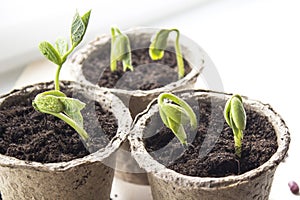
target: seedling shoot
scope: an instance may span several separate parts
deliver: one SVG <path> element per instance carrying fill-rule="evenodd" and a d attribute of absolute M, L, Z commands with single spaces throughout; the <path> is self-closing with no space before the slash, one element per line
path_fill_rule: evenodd
<path fill-rule="evenodd" d="M 235 153 L 238 158 L 241 158 L 242 150 L 243 131 L 245 130 L 246 126 L 246 113 L 244 108 L 243 105 L 242 97 L 240 95 L 236 94 L 231 97 L 226 103 L 224 111 L 224 117 L 228 125 L 232 128 L 234 136 L 235 149 Z"/>
<path fill-rule="evenodd" d="M 48 42 L 44 41 L 39 44 L 39 49 L 44 56 L 50 61 L 56 64 L 57 68 L 54 80 L 55 89 L 38 94 L 33 101 L 32 104 L 35 109 L 40 112 L 52 115 L 59 118 L 64 121 L 78 132 L 78 133 L 85 141 L 88 137 L 88 133 L 83 129 L 83 118 L 80 111 L 85 107 L 85 104 L 77 99 L 67 97 L 64 93 L 60 91 L 59 80 L 60 71 L 68 56 L 72 53 L 75 48 L 82 40 L 85 34 L 88 24 L 90 16 L 91 11 L 89 11 L 82 16 L 81 17 L 77 11 L 74 17 L 71 28 L 71 48 L 70 48 L 67 40 L 63 38 L 57 39 L 54 46 Z"/>
<path fill-rule="evenodd" d="M 176 34 L 175 47 L 176 57 L 178 69 L 178 77 L 180 80 L 183 76 L 184 77 L 185 72 L 183 59 L 182 55 L 179 41 L 180 33 L 178 29 L 163 29 L 158 32 L 157 32 L 152 41 L 149 48 L 149 54 L 152 60 L 159 60 L 163 58 L 165 49 L 167 48 L 167 44 L 168 38 L 170 33 L 174 31 L 177 35 Z"/>
<path fill-rule="evenodd" d="M 116 27 L 112 27 L 111 30 L 111 52 L 110 56 L 111 62 L 110 68 L 112 72 L 117 70 L 117 63 L 118 61 L 122 61 L 123 69 L 124 72 L 128 69 L 132 71 L 133 71 L 133 68 L 131 58 L 131 51 L 130 42 L 128 36 L 124 34 Z"/>
<path fill-rule="evenodd" d="M 163 93 L 158 96 L 159 113 L 162 120 L 165 125 L 172 130 L 172 131 L 181 143 L 186 146 L 187 144 L 187 135 L 185 131 L 184 126 L 190 123 L 190 126 L 194 129 L 198 128 L 197 127 L 197 119 L 195 114 L 191 107 L 182 99 L 170 93 Z"/>

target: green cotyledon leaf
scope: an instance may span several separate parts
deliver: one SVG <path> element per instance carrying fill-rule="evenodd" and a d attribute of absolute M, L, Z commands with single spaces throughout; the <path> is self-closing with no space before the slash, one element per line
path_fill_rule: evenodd
<path fill-rule="evenodd" d="M 57 65 L 61 65 L 62 63 L 61 57 L 59 53 L 49 42 L 45 41 L 44 41 L 39 44 L 39 49 L 42 54 L 49 60 Z"/>
<path fill-rule="evenodd" d="M 58 99 L 58 97 L 52 95 L 48 95 L 38 94 L 33 101 L 32 105 L 33 105 L 35 109 L 42 112 L 46 112 L 59 113 L 64 111 L 64 106 L 62 102 Z"/>

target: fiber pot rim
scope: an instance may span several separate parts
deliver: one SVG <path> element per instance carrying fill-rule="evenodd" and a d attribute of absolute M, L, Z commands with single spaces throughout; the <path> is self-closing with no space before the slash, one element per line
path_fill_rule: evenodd
<path fill-rule="evenodd" d="M 205 190 L 213 190 L 217 188 L 233 187 L 249 181 L 267 172 L 275 169 L 286 157 L 290 141 L 290 133 L 284 121 L 279 114 L 275 112 L 269 104 L 265 104 L 257 100 L 253 100 L 243 96 L 244 103 L 252 108 L 268 117 L 268 118 L 272 124 L 277 136 L 278 148 L 277 150 L 269 160 L 259 167 L 239 175 L 234 175 L 216 178 L 212 177 L 195 177 L 184 175 L 167 168 L 152 158 L 143 145 L 142 138 L 142 130 L 145 125 L 145 120 L 159 110 L 157 105 L 152 105 L 148 112 L 136 122 L 129 136 L 131 144 L 132 155 L 137 161 L 141 168 L 145 169 L 147 172 L 160 179 L 167 182 L 172 182 L 177 185 L 184 187 L 196 188 L 200 187 Z M 187 90 L 184 92 L 191 92 L 196 95 L 203 95 L 228 98 L 233 94 L 206 90 Z"/>
<path fill-rule="evenodd" d="M 108 91 L 103 89 L 97 89 L 71 81 L 60 81 L 60 84 L 67 87 L 75 88 L 82 92 L 87 92 L 87 98 L 94 100 L 99 99 L 104 97 L 105 99 L 110 101 L 112 103 L 106 103 L 105 107 L 112 107 L 112 112 L 118 120 L 118 127 L 116 135 L 113 139 L 112 138 L 105 148 L 100 149 L 97 151 L 81 158 L 77 158 L 67 162 L 47 163 L 42 163 L 34 161 L 28 161 L 22 160 L 12 157 L 0 154 L 0 166 L 4 167 L 19 168 L 38 168 L 39 171 L 65 171 L 77 166 L 89 163 L 100 162 L 105 161 L 106 158 L 116 151 L 128 135 L 132 119 L 128 110 L 119 98 L 114 95 Z M 21 91 L 31 92 L 35 89 L 44 88 L 49 88 L 53 85 L 53 81 L 49 82 L 42 82 L 16 89 L 6 94 L 0 96 L 0 104 L 7 98 L 21 93 Z M 118 118 L 118 113 L 121 113 L 122 110 L 123 112 L 121 116 L 123 118 Z M 103 106 L 103 101 L 100 101 L 101 105 Z M 115 105 L 119 108 L 117 108 L 111 105 Z"/>
<path fill-rule="evenodd" d="M 179 80 L 170 83 L 162 87 L 150 90 L 129 90 L 112 88 L 108 88 L 111 92 L 122 94 L 128 94 L 136 96 L 142 96 L 155 93 L 159 93 L 170 89 L 179 87 L 187 83 L 191 80 L 196 79 L 206 65 L 210 65 L 212 62 L 211 60 L 204 50 L 195 42 L 184 35 L 181 34 L 181 42 L 180 44 L 182 49 L 183 57 L 185 57 L 185 54 L 195 54 L 195 58 L 198 58 L 193 63 L 186 59 L 186 60 L 190 65 L 192 69 L 186 76 Z M 75 52 L 69 61 L 68 66 L 72 74 L 73 78 L 76 77 L 80 78 L 82 83 L 93 87 L 102 88 L 96 84 L 94 84 L 85 79 L 82 70 L 82 65 L 87 58 L 91 54 L 98 49 L 98 47 L 110 41 L 111 37 L 109 34 L 103 34 L 98 36 L 93 40 L 89 42 L 86 46 Z M 139 34 L 137 36 L 154 35 L 158 29 L 156 28 L 139 26 L 141 27 L 136 27 L 130 28 L 124 31 L 125 34 L 128 34 L 129 37 L 134 34 Z M 169 40 L 167 44 L 172 43 L 173 46 L 173 40 Z"/>

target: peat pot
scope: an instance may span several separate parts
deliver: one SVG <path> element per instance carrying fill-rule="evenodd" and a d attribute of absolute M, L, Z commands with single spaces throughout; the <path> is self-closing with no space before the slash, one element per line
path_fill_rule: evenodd
<path fill-rule="evenodd" d="M 29 153 L 28 160 L 22 159 L 15 157 L 3 155 L 14 146 L 22 140 L 26 141 L 26 137 L 21 136 L 12 141 L 15 144 L 8 144 L 8 148 L 6 152 L 1 148 L 0 161 L 0 190 L 2 195 L 2 199 L 16 199 L 20 200 L 24 199 L 64 199 L 68 200 L 81 199 L 109 199 L 114 173 L 116 154 L 117 150 L 128 134 L 131 123 L 131 118 L 128 110 L 119 99 L 108 91 L 100 90 L 77 84 L 73 82 L 64 81 L 61 84 L 61 90 L 71 92 L 72 97 L 78 98 L 87 104 L 83 111 L 84 125 L 90 137 L 87 142 L 77 141 L 74 139 L 79 137 L 75 131 L 67 125 L 62 124 L 63 128 L 55 126 L 63 121 L 52 116 L 43 114 L 33 110 L 30 105 L 35 95 L 42 91 L 53 89 L 53 83 L 41 83 L 25 87 L 2 96 L 0 100 L 0 115 L 2 121 L 6 118 L 18 117 L 19 122 L 15 122 L 15 126 L 7 127 L 3 124 L 0 125 L 0 145 L 5 147 L 6 137 L 7 132 L 14 131 L 20 131 L 19 127 L 23 125 L 28 126 L 24 134 L 33 135 L 39 135 L 34 139 L 46 147 L 46 154 L 41 158 L 35 154 L 36 159 L 44 159 L 44 157 L 51 157 L 51 149 L 55 147 L 62 148 L 69 143 L 73 144 L 72 148 L 76 149 L 82 146 L 85 153 L 77 158 L 72 159 L 68 161 L 54 162 L 45 162 L 31 161 L 34 157 Z M 100 108 L 95 106 L 99 104 L 105 117 L 107 112 L 111 115 L 114 128 L 111 128 L 112 135 L 106 136 L 107 126 L 111 127 L 111 124 L 100 123 L 103 119 L 97 116 L 97 112 L 94 111 Z M 63 135 L 69 134 L 64 141 L 59 140 L 49 141 L 49 138 L 43 139 L 42 132 L 45 132 L 53 138 Z M 27 124 L 39 124 L 41 120 L 45 123 L 37 127 L 42 127 L 39 133 L 34 130 Z M 19 114 L 25 110 L 24 116 L 31 116 L 31 121 L 27 123 Z M 17 156 L 22 156 L 24 152 L 28 153 L 25 147 L 19 147 Z M 56 120 L 54 125 L 50 125 L 50 120 Z M 37 147 L 34 151 L 44 152 Z M 58 153 L 63 159 L 64 152 Z M 5 116 L 4 112 L 10 110 L 9 114 Z M 27 146 L 32 145 L 30 140 Z M 89 151 L 84 148 L 84 144 L 87 148 Z"/>
<path fill-rule="evenodd" d="M 158 106 L 155 101 L 146 113 L 137 120 L 129 136 L 133 155 L 140 167 L 147 172 L 154 200 L 194 199 L 209 200 L 267 200 L 272 185 L 273 177 L 277 167 L 286 157 L 290 141 L 290 135 L 288 129 L 280 115 L 275 112 L 270 105 L 243 97 L 243 101 L 247 116 L 247 126 L 244 132 L 242 151 L 242 156 L 239 160 L 235 155 L 232 131 L 225 122 L 223 115 L 224 104 L 231 95 L 222 93 L 200 90 L 190 90 L 177 93 L 191 105 L 198 118 L 198 129 L 194 131 L 187 129 L 189 147 L 184 148 L 166 127 L 162 123 L 158 113 Z"/>

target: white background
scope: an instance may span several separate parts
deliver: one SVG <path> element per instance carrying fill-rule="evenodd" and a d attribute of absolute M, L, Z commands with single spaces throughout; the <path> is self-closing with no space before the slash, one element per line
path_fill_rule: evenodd
<path fill-rule="evenodd" d="M 299 164 L 300 140 L 299 115 L 300 109 L 298 103 L 300 80 L 299 76 L 300 58 L 300 0 L 229 0 L 199 1 L 193 0 L 143 1 L 104 1 L 80 3 L 76 1 L 70 5 L 61 1 L 28 1 L 6 1 L 0 8 L 1 25 L 0 38 L 0 79 L 1 92 L 8 90 L 16 82 L 16 86 L 37 81 L 41 78 L 52 78 L 53 68 L 47 64 L 41 65 L 39 70 L 45 70 L 44 76 L 33 71 L 34 67 L 22 68 L 30 62 L 41 58 L 36 47 L 40 40 L 53 40 L 58 36 L 64 36 L 68 34 L 68 29 L 63 28 L 68 25 L 76 7 L 81 13 L 93 7 L 90 32 L 85 41 L 87 41 L 98 35 L 109 32 L 109 26 L 115 24 L 124 29 L 134 26 L 177 27 L 182 33 L 197 42 L 209 55 L 214 62 L 223 82 L 225 92 L 239 93 L 270 104 L 285 120 L 291 132 L 292 140 L 288 160 L 280 165 L 276 173 L 270 199 L 274 200 L 289 199 L 287 200 L 299 199 L 299 196 L 292 195 L 289 190 L 287 184 L 290 179 L 300 182 Z M 127 199 L 138 199 L 138 191 L 148 191 L 143 188 L 137 188 L 131 193 L 128 186 L 120 183 L 115 183 L 113 192 L 120 192 L 116 199 L 121 199 L 125 197 L 124 191 L 120 190 L 119 186 L 123 185 L 127 194 Z"/>

